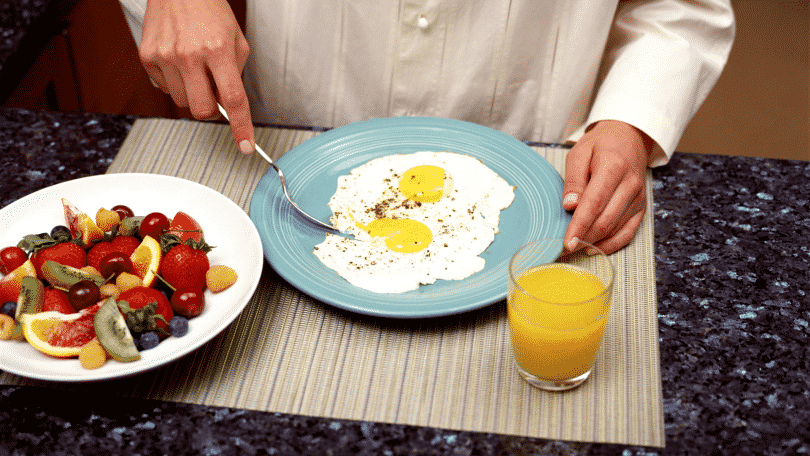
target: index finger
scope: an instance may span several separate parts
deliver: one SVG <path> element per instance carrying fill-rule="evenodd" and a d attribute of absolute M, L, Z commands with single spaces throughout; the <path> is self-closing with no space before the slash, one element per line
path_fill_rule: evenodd
<path fill-rule="evenodd" d="M 608 164 L 604 162 L 601 169 L 592 170 L 591 178 L 580 197 L 573 215 L 566 231 L 565 239 L 573 244 L 573 238 L 579 238 L 591 243 L 598 241 L 598 239 L 585 239 L 585 235 L 593 224 L 609 203 L 620 183 L 624 173 L 618 170 L 610 168 Z"/>
<path fill-rule="evenodd" d="M 255 147 L 254 132 L 248 98 L 237 67 L 232 63 L 221 61 L 217 66 L 211 65 L 212 75 L 217 88 L 218 97 L 221 104 L 227 113 L 233 136 L 239 150 L 244 154 L 249 154 L 253 152 Z"/>

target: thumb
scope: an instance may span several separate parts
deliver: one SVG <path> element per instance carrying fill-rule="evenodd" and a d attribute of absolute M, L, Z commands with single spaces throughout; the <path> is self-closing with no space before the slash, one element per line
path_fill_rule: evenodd
<path fill-rule="evenodd" d="M 592 148 L 587 144 L 580 141 L 573 146 L 567 155 L 566 160 L 566 167 L 563 190 L 563 197 L 562 204 L 564 209 L 568 211 L 573 211 L 577 207 L 579 200 L 587 185 L 590 175 L 590 166 L 592 155 Z"/>

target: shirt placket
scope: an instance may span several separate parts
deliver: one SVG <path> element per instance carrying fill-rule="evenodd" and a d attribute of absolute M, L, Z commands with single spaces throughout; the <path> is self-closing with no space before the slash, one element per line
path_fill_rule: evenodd
<path fill-rule="evenodd" d="M 391 92 L 390 113 L 395 116 L 430 115 L 431 106 L 440 106 L 441 92 L 442 58 L 447 31 L 447 24 L 442 22 L 438 0 L 403 0 L 400 5 L 401 10 L 396 45 L 393 50 L 393 67 L 391 83 Z"/>

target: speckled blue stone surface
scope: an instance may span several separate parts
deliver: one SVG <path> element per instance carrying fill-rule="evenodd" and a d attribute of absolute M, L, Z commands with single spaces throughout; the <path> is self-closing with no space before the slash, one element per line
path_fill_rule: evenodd
<path fill-rule="evenodd" d="M 30 27 L 35 22 L 38 17 L 44 13 L 51 0 L 5 0 L 0 3 L 0 72 L 4 71 L 4 64 L 17 52 L 26 35 L 33 32 Z"/>
<path fill-rule="evenodd" d="M 654 171 L 656 262 L 667 446 L 694 454 L 809 454 L 810 448 L 810 287 L 810 162 L 715 156 L 677 154 L 668 166 Z"/>
<path fill-rule="evenodd" d="M 103 174 L 114 158 L 134 119 L 126 116 L 111 116 L 88 114 L 67 114 L 4 108 L 0 108 L 0 208 L 19 198 L 55 183 L 97 174 Z"/>
<path fill-rule="evenodd" d="M 666 449 L 550 441 L 388 424 L 356 422 L 164 402 L 61 393 L 45 388 L 0 386 L 0 454 L 218 454 L 519 455 L 785 455 L 810 454 L 810 268 L 810 163 L 804 162 L 676 153 L 669 165 L 653 170 L 656 263 Z M 135 119 L 127 116 L 38 112 L 0 108 L 0 208 L 33 191 L 69 179 L 104 173 Z"/>

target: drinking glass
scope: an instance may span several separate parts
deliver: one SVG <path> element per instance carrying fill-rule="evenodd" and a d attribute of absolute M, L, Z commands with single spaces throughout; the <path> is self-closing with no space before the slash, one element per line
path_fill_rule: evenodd
<path fill-rule="evenodd" d="M 550 391 L 562 391 L 574 388 L 585 382 L 590 374 L 602 339 L 610 308 L 615 270 L 608 256 L 598 248 L 583 241 L 572 251 L 567 250 L 562 238 L 548 238 L 534 241 L 520 248 L 511 259 L 509 267 L 508 314 L 515 363 L 520 375 L 533 386 Z"/>

